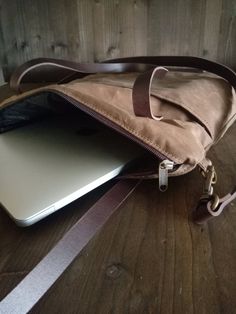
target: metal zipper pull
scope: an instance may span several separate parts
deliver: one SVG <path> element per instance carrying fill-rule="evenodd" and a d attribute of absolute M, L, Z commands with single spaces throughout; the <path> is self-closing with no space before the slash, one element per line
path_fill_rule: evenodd
<path fill-rule="evenodd" d="M 168 172 L 169 170 L 173 170 L 174 164 L 175 163 L 171 161 L 166 159 L 167 160 L 163 160 L 159 165 L 159 190 L 163 192 L 167 190 L 168 186 Z"/>

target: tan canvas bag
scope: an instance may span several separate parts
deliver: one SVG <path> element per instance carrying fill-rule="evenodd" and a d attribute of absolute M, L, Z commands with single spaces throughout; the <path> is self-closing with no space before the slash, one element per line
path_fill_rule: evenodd
<path fill-rule="evenodd" d="M 113 191 L 109 191 L 106 199 L 101 199 L 98 205 L 101 214 L 98 223 L 96 204 L 92 211 L 93 222 L 98 224 L 96 229 L 93 223 L 90 228 L 96 230 L 107 220 L 108 214 L 102 214 L 102 208 L 110 207 L 109 216 L 137 184 L 139 179 L 148 179 L 153 178 L 159 180 L 159 189 L 165 191 L 168 186 L 168 177 L 186 174 L 198 166 L 205 180 L 203 195 L 194 213 L 194 220 L 200 223 L 211 217 L 218 216 L 223 210 L 236 196 L 236 189 L 222 198 L 213 192 L 213 186 L 216 181 L 216 175 L 214 167 L 211 162 L 206 156 L 207 151 L 220 140 L 236 118 L 236 74 L 229 68 L 217 63 L 200 58 L 192 57 L 135 57 L 112 60 L 104 63 L 88 64 L 81 64 L 69 61 L 42 58 L 29 61 L 18 68 L 11 78 L 9 90 L 9 98 L 2 100 L 0 107 L 0 130 L 4 132 L 27 123 L 51 113 L 63 113 L 73 105 L 93 118 L 145 148 L 151 157 L 152 161 L 149 168 L 122 175 Z M 58 271 L 53 282 L 49 280 L 40 293 L 30 298 L 27 309 L 31 308 L 56 279 L 82 248 L 75 248 L 74 254 L 63 266 L 59 262 Z M 23 291 L 22 285 L 15 294 L 0 304 L 9 304 L 20 298 L 15 296 Z M 49 262 L 42 261 L 36 276 L 41 276 L 43 270 Z M 87 225 L 79 222 L 78 233 Z M 95 231 L 89 236 L 79 235 L 86 240 L 84 246 Z M 49 254 L 48 259 L 52 258 L 55 253 Z M 64 242 L 61 249 L 67 249 Z"/>

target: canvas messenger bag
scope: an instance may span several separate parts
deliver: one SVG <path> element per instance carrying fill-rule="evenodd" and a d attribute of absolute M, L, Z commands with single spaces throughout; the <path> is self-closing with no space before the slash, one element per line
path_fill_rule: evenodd
<path fill-rule="evenodd" d="M 17 68 L 11 77 L 10 84 L 4 87 L 9 97 L 1 100 L 0 109 L 0 131 L 5 132 L 42 118 L 50 114 L 60 114 L 72 106 L 143 147 L 148 153 L 151 161 L 144 165 L 139 164 L 137 169 L 123 173 L 117 178 L 117 182 L 66 234 L 39 264 L 22 280 L 20 284 L 0 302 L 0 313 L 25 313 L 30 310 L 68 266 L 93 236 L 134 189 L 142 179 L 156 179 L 159 183 L 159 189 L 164 192 L 168 187 L 168 177 L 183 175 L 198 167 L 204 181 L 203 193 L 193 213 L 194 222 L 201 223 L 220 214 L 230 202 L 236 198 L 236 188 L 221 198 L 215 193 L 213 188 L 217 178 L 213 164 L 206 156 L 207 151 L 220 140 L 236 118 L 236 74 L 228 67 L 202 58 L 181 56 L 154 56 L 152 57 L 135 57 L 115 59 L 101 63 L 85 64 L 69 61 L 45 58 L 31 60 Z M 37 279 L 37 287 L 32 285 Z"/>

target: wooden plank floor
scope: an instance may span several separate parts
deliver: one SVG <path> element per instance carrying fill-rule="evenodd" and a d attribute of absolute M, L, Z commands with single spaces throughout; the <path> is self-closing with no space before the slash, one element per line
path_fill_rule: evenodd
<path fill-rule="evenodd" d="M 171 179 L 169 190 L 165 193 L 159 193 L 156 181 L 143 182 L 139 187 L 93 239 L 50 290 L 32 310 L 31 313 L 134 313 L 197 313 L 201 314 L 236 313 L 236 204 L 231 204 L 220 217 L 203 226 L 194 225 L 191 220 L 191 211 L 201 192 L 202 181 L 197 170 L 182 177 Z M 108 187 L 106 186 L 97 190 L 68 206 L 64 209 L 32 227 L 23 229 L 15 226 L 2 209 L 0 211 L 0 300 L 4 297 L 40 260 L 62 236 Z M 236 124 L 212 151 L 210 155 L 217 169 L 219 180 L 216 190 L 222 195 L 228 192 L 236 182 Z"/>

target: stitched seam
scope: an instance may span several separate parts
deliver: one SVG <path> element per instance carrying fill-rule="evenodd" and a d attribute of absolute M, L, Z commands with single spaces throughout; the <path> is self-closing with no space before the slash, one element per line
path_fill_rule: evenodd
<path fill-rule="evenodd" d="M 178 105 L 181 106 L 187 111 L 191 113 L 197 117 L 209 130 L 210 134 L 212 135 L 211 129 L 208 123 L 204 118 L 200 117 L 198 113 L 193 109 L 188 107 L 187 105 L 180 101 L 176 101 L 172 98 L 168 96 L 164 96 L 157 93 L 157 95 L 152 95 L 158 97 L 161 99 L 166 100 L 173 103 L 178 106 Z"/>
<path fill-rule="evenodd" d="M 123 124 L 118 124 L 120 126 L 129 132 L 145 142 L 146 142 L 151 145 L 154 149 L 157 149 L 161 153 L 171 158 L 175 159 L 176 163 L 184 164 L 184 161 L 180 159 L 172 154 L 160 148 L 157 144 L 152 142 L 150 139 L 145 137 L 141 134 L 135 130 Z M 63 93 L 63 89 L 68 90 L 72 92 L 77 92 L 72 89 L 66 86 L 62 85 L 58 86 L 53 84 L 53 85 L 45 87 L 41 87 L 27 92 L 27 95 L 19 95 L 18 99 L 14 99 L 14 103 L 18 101 L 22 100 L 41 92 L 51 91 L 55 90 L 56 91 L 60 91 L 60 89 Z M 85 102 L 86 101 L 81 100 L 81 96 L 76 99 L 72 96 L 76 101 L 80 100 L 84 105 L 86 105 L 95 111 L 99 113 L 109 119 L 116 124 L 117 124 L 117 123 L 112 116 L 101 110 L 94 109 L 95 107 L 89 103 Z M 4 105 L 4 108 L 8 106 L 8 101 L 6 100 L 7 101 L 3 101 Z M 8 99 L 15 98 L 14 94 L 13 96 Z M 9 105 L 14 105 L 10 101 Z"/>
<path fill-rule="evenodd" d="M 117 124 L 128 131 L 141 139 L 145 142 L 149 143 L 151 145 L 163 154 L 175 159 L 177 163 L 183 163 L 183 160 L 180 160 L 179 158 L 168 152 L 167 152 L 159 147 L 156 143 L 153 143 L 150 139 L 145 137 L 141 134 L 135 130 L 121 123 L 118 124 L 114 117 L 106 112 L 105 112 L 99 108 L 92 104 L 87 102 L 88 101 L 83 100 L 83 96 L 79 95 L 79 97 L 75 100 L 77 101 L 79 100 L 80 101 L 85 105 L 109 119 L 113 122 Z M 63 87 L 73 92 L 74 90 L 68 87 Z M 59 86 L 62 87 L 62 86 L 63 85 Z"/>
<path fill-rule="evenodd" d="M 129 132 L 138 137 L 145 142 L 146 142 L 151 145 L 154 149 L 156 149 L 162 153 L 162 154 L 174 159 L 178 163 L 183 164 L 184 162 L 185 161 L 179 159 L 179 158 L 168 152 L 160 148 L 157 144 L 152 142 L 150 139 L 145 137 L 141 134 L 135 130 L 123 124 L 118 124 L 118 125 L 122 127 Z M 63 89 L 67 89 L 73 92 L 74 90 L 68 87 L 66 87 L 62 85 L 58 86 L 53 84 L 53 85 L 32 90 L 28 91 L 26 95 L 18 95 L 20 96 L 16 98 L 18 99 L 14 99 L 14 103 L 9 102 L 9 105 L 13 105 L 15 102 L 20 101 L 34 95 L 35 94 L 42 92 L 50 91 L 54 90 L 56 91 L 61 89 L 63 92 Z M 116 124 L 117 124 L 117 123 L 112 116 L 101 110 L 99 110 L 89 103 L 85 101 L 81 100 L 81 96 L 80 94 L 79 100 L 85 105 L 86 105 L 95 111 L 106 117 Z M 4 102 L 4 108 L 9 106 L 8 105 L 8 101 Z M 15 98 L 14 94 L 13 96 L 8 99 Z M 78 101 L 77 99 L 74 100 Z M 74 98 L 73 95 L 72 98 Z"/>
<path fill-rule="evenodd" d="M 176 106 L 184 107 L 182 108 L 190 113 L 191 113 L 198 119 L 207 127 L 209 132 L 211 135 L 212 137 L 212 133 L 211 128 L 207 121 L 194 110 L 195 109 L 190 108 L 184 103 L 180 101 L 178 101 L 178 102 L 171 97 L 165 95 L 161 95 L 159 92 L 158 93 L 154 87 L 155 93 L 154 95 L 151 91 L 151 96 L 157 97 L 163 100 L 166 100 L 172 103 Z M 124 86 L 118 82 L 118 84 L 117 84 L 114 82 L 97 82 L 95 81 L 92 83 L 111 86 L 118 86 L 122 88 L 132 89 L 132 87 L 128 86 Z"/>

